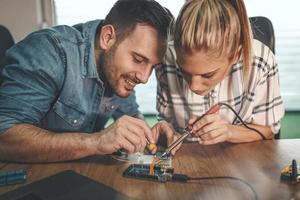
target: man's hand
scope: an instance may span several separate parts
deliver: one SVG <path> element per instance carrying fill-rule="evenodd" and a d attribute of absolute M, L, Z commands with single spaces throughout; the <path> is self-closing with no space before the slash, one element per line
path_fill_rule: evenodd
<path fill-rule="evenodd" d="M 167 144 L 168 146 L 174 142 L 180 135 L 177 133 L 175 131 L 172 125 L 169 123 L 165 121 L 160 121 L 152 127 L 152 133 L 154 141 L 157 142 L 159 138 L 162 134 L 164 134 L 167 140 Z M 175 152 L 180 148 L 181 144 L 179 145 L 170 152 L 172 153 L 170 154 L 175 155 Z M 156 149 L 155 149 L 150 153 L 154 154 L 156 151 Z"/>
<path fill-rule="evenodd" d="M 199 143 L 205 145 L 209 145 L 218 143 L 226 141 L 230 138 L 232 134 L 229 128 L 228 127 L 228 122 L 227 122 L 221 118 L 219 114 L 215 113 L 217 114 L 208 114 L 204 116 L 199 120 L 196 123 L 197 118 L 196 116 L 192 116 L 188 123 L 191 125 L 195 122 L 195 123 L 192 127 L 193 133 L 195 136 L 199 136 L 201 140 L 200 139 Z"/>
<path fill-rule="evenodd" d="M 151 130 L 147 124 L 143 120 L 135 118 L 128 116 L 123 116 L 114 123 L 107 128 L 96 135 L 97 145 L 97 151 L 101 154 L 110 154 L 117 151 L 119 149 L 125 149 L 128 153 L 141 152 L 143 151 L 146 145 L 146 136 L 151 144 L 155 142 L 152 136 Z"/>

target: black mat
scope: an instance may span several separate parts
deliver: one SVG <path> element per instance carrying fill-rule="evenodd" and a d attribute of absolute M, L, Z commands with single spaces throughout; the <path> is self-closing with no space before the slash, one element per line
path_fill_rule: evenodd
<path fill-rule="evenodd" d="M 109 187 L 77 173 L 73 171 L 67 170 L 43 179 L 12 191 L 0 196 L 0 200 L 97 200 L 101 199 L 118 200 L 125 200 L 130 199 L 122 194 Z"/>

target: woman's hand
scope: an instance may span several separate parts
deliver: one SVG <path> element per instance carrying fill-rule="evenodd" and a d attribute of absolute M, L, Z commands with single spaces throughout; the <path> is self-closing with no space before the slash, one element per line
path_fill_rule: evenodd
<path fill-rule="evenodd" d="M 197 118 L 196 116 L 192 116 L 192 118 L 188 122 L 190 126 L 193 124 L 192 128 L 194 137 L 195 136 L 199 136 L 200 138 L 199 144 L 208 145 L 224 142 L 230 139 L 232 135 L 231 129 L 230 131 L 229 127 L 229 123 L 222 119 L 218 113 L 214 113 L 216 114 L 207 114 L 197 121 L 196 122 Z"/>

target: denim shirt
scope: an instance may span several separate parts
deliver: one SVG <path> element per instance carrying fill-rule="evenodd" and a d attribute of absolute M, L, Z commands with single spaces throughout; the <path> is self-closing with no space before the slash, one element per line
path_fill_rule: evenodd
<path fill-rule="evenodd" d="M 94 46 L 97 28 L 102 25 L 100 20 L 95 20 L 84 24 L 80 24 L 73 27 L 65 26 L 59 26 L 34 32 L 18 43 L 6 52 L 7 65 L 2 70 L 1 75 L 3 79 L 3 83 L 0 87 L 0 134 L 4 132 L 8 129 L 18 124 L 23 123 L 32 124 L 39 127 L 56 132 L 94 132 L 102 129 L 110 116 L 116 119 L 124 115 L 136 116 L 140 115 L 134 92 L 127 98 L 121 98 L 113 94 L 105 97 L 105 91 L 107 88 L 98 76 L 94 51 Z"/>

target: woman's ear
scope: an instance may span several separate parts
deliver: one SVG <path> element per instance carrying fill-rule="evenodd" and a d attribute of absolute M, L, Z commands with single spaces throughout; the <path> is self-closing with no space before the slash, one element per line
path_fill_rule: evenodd
<path fill-rule="evenodd" d="M 235 59 L 237 62 L 240 58 L 242 54 L 242 45 L 239 45 L 235 55 Z"/>
<path fill-rule="evenodd" d="M 101 30 L 99 36 L 99 45 L 102 50 L 105 51 L 111 48 L 116 41 L 116 34 L 115 30 L 113 26 L 108 24 L 101 27 Z"/>
<path fill-rule="evenodd" d="M 235 63 L 239 61 L 242 54 L 242 45 L 239 45 L 237 49 L 234 54 L 235 55 L 230 56 L 229 61 L 230 59 L 230 61 Z"/>

